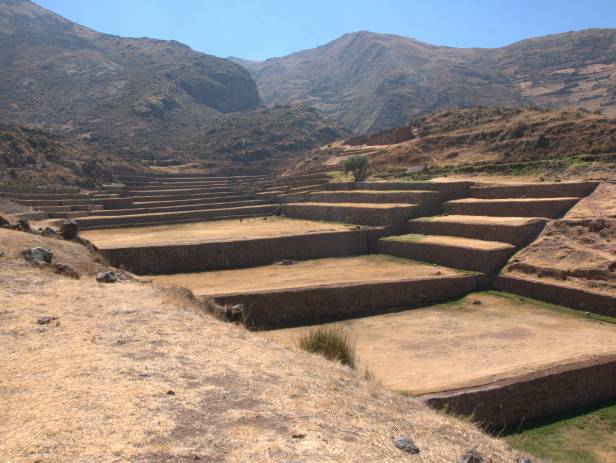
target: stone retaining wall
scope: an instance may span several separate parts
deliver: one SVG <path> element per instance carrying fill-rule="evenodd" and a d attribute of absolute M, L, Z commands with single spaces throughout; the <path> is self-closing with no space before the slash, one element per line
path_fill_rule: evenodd
<path fill-rule="evenodd" d="M 372 235 L 376 231 L 363 229 L 346 231 L 328 232 L 234 241 L 162 246 L 149 246 L 103 249 L 99 251 L 113 266 L 121 266 L 134 273 L 142 275 L 149 274 L 164 274 L 196 272 L 268 265 L 284 259 L 303 260 L 330 257 L 341 257 L 368 253 Z"/>
<path fill-rule="evenodd" d="M 245 308 L 245 325 L 251 329 L 272 329 L 338 320 L 353 317 L 382 313 L 459 298 L 478 289 L 481 283 L 479 276 L 469 274 L 457 276 L 438 277 L 410 280 L 358 283 L 333 286 L 318 286 L 276 290 L 254 293 L 229 294 L 212 297 L 218 304 L 227 305 L 242 304 Z"/>
<path fill-rule="evenodd" d="M 555 367 L 534 373 L 475 387 L 419 396 L 422 400 L 432 407 L 446 410 L 457 415 L 472 416 L 474 420 L 495 431 L 514 430 L 522 424 L 568 411 L 581 407 L 616 399 L 616 355 L 611 354 L 597 358 Z"/>
<path fill-rule="evenodd" d="M 543 229 L 547 221 L 538 219 L 529 223 L 521 225 L 512 225 L 485 223 L 446 222 L 426 220 L 412 220 L 407 223 L 406 231 L 409 233 L 447 235 L 492 241 L 498 241 L 508 243 L 518 247 L 526 244 L 535 238 Z"/>
<path fill-rule="evenodd" d="M 607 316 L 616 317 L 616 298 L 608 295 L 576 288 L 574 287 L 527 279 L 510 275 L 504 274 L 493 277 L 493 287 L 498 290 L 512 293 L 538 300 L 576 309 Z"/>
<path fill-rule="evenodd" d="M 282 211 L 284 216 L 292 218 L 299 218 L 309 220 L 316 220 L 331 221 L 374 226 L 379 226 L 402 227 L 407 220 L 418 215 L 421 210 L 420 206 L 412 205 L 387 208 L 373 208 L 346 206 L 334 206 L 333 203 L 292 203 L 284 205 Z"/>

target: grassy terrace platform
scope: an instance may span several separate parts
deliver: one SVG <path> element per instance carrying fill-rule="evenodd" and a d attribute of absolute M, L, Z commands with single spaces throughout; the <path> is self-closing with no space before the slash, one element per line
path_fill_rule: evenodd
<path fill-rule="evenodd" d="M 332 223 L 289 219 L 275 216 L 261 218 L 226 220 L 186 224 L 90 231 L 83 232 L 82 236 L 94 243 L 105 257 L 114 265 L 121 265 L 137 274 L 152 274 L 190 272 L 248 267 L 268 264 L 285 259 L 302 260 L 316 258 L 355 255 L 369 252 L 373 234 L 378 234 L 380 229 Z"/>
<path fill-rule="evenodd" d="M 100 249 L 105 249 L 129 246 L 138 246 L 211 242 L 217 242 L 283 236 L 330 231 L 340 231 L 351 230 L 352 226 L 342 224 L 290 219 L 276 216 L 272 217 L 237 220 L 227 220 L 182 224 L 162 225 L 147 227 L 84 231 L 80 235 L 91 241 Z"/>
<path fill-rule="evenodd" d="M 383 255 L 367 255 L 354 257 L 317 259 L 299 262 L 289 265 L 273 265 L 225 271 L 157 276 L 153 279 L 161 285 L 180 286 L 190 289 L 197 296 L 215 298 L 219 303 L 229 305 L 241 303 L 246 307 L 246 322 L 250 328 L 270 328 L 346 318 L 365 314 L 389 311 L 415 304 L 424 304 L 456 298 L 478 289 L 480 275 Z"/>
<path fill-rule="evenodd" d="M 460 301 L 407 311 L 336 322 L 347 329 L 355 341 L 359 358 L 386 387 L 416 395 L 420 395 L 433 405 L 447 406 L 453 413 L 474 414 L 475 419 L 501 429 L 505 426 L 514 427 L 523 422 L 609 399 L 614 395 L 616 371 L 616 325 L 613 319 L 589 318 L 582 313 L 502 293 L 484 292 L 469 295 Z M 300 336 L 313 326 L 266 332 L 268 336 L 290 345 L 296 345 Z M 456 402 L 456 394 L 463 398 Z"/>

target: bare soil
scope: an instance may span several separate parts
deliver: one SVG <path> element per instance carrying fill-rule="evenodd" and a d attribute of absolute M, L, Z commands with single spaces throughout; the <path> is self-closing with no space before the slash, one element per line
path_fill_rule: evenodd
<path fill-rule="evenodd" d="M 591 194 L 580 201 L 565 215 L 564 219 L 606 218 L 616 219 L 616 183 L 601 183 Z"/>
<path fill-rule="evenodd" d="M 161 225 L 148 227 L 128 228 L 86 231 L 82 232 L 81 236 L 91 241 L 100 249 L 130 246 L 199 243 L 229 241 L 295 235 L 331 231 L 338 231 L 351 230 L 352 226 L 342 224 L 290 219 L 272 216 L 265 218 L 224 220 L 207 222 L 169 225 Z"/>
<path fill-rule="evenodd" d="M 2 250 L 9 253 L 0 259 L 0 454 L 3 460 L 14 462 L 127 461 L 281 462 L 285 461 L 358 462 L 401 462 L 451 462 L 472 446 L 497 463 L 515 461 L 521 454 L 510 450 L 504 442 L 487 436 L 471 424 L 433 411 L 411 398 L 392 394 L 340 364 L 274 342 L 208 316 L 200 307 L 176 292 L 133 281 L 105 285 L 96 282 L 93 277 L 72 280 L 23 264 L 12 247 L 42 243 L 33 235 L 6 232 L 17 238 L 3 238 Z M 410 435 L 422 451 L 418 456 L 405 455 L 391 443 L 393 436 Z M 73 244 L 54 240 L 46 242 L 59 256 L 73 251 Z M 58 317 L 47 325 L 36 323 L 43 316 Z"/>
<path fill-rule="evenodd" d="M 543 281 L 564 284 L 582 289 L 596 291 L 616 297 L 616 219 L 584 219 L 580 220 L 558 220 L 549 222 L 537 240 L 514 256 L 504 270 L 505 274 L 517 275 L 526 278 L 536 278 Z"/>
<path fill-rule="evenodd" d="M 431 235 L 408 234 L 408 235 L 397 236 L 389 238 L 398 241 L 408 241 L 447 246 L 457 246 L 461 247 L 488 251 L 506 249 L 510 249 L 514 248 L 511 244 L 494 241 L 482 240 L 451 236 Z"/>
<path fill-rule="evenodd" d="M 315 202 L 304 202 L 296 204 L 308 205 L 312 206 L 316 205 L 322 207 L 345 207 L 367 209 L 385 209 L 402 208 L 409 207 L 409 204 L 403 203 L 372 203 L 342 202 L 333 203 Z"/>
<path fill-rule="evenodd" d="M 348 330 L 355 341 L 359 359 L 386 387 L 415 394 L 420 394 L 478 385 L 616 351 L 616 325 L 584 318 L 527 300 L 490 293 L 475 293 L 458 302 L 384 315 L 367 317 L 334 323 Z M 312 327 L 302 327 L 265 332 L 263 335 L 289 345 L 296 345 L 300 336 Z"/>
<path fill-rule="evenodd" d="M 422 218 L 422 220 L 430 220 L 436 222 L 448 222 L 474 224 L 489 224 L 500 225 L 521 226 L 535 221 L 538 219 L 526 217 L 510 217 L 488 216 L 455 215 L 447 215 L 443 216 L 438 216 L 427 218 Z"/>
<path fill-rule="evenodd" d="M 460 274 L 458 270 L 382 255 L 357 256 L 359 257 L 317 259 L 297 262 L 290 265 L 273 265 L 252 268 L 169 275 L 152 276 L 155 283 L 165 286 L 185 287 L 197 295 L 213 295 L 229 293 L 236 293 L 328 285 L 413 279 L 417 279 Z"/>

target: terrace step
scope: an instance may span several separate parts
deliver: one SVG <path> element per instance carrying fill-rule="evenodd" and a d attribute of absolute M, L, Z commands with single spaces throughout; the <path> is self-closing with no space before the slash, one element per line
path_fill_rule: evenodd
<path fill-rule="evenodd" d="M 328 203 L 306 202 L 304 203 L 289 203 L 282 206 L 283 213 L 286 217 L 328 221 L 364 225 L 394 227 L 401 227 L 408 220 L 418 214 L 421 209 L 417 204 L 388 203 Z"/>
<path fill-rule="evenodd" d="M 204 198 L 199 197 L 191 199 L 168 200 L 138 201 L 133 203 L 134 207 L 139 208 L 171 207 L 176 206 L 217 203 L 228 202 L 248 201 L 256 199 L 254 195 L 233 195 L 229 196 L 212 197 L 208 196 Z"/>
<path fill-rule="evenodd" d="M 136 207 L 128 209 L 122 209 L 103 211 L 97 213 L 97 216 L 113 216 L 139 214 L 146 214 L 164 212 L 196 211 L 210 209 L 231 208 L 235 207 L 252 206 L 268 204 L 268 202 L 263 200 L 247 200 L 245 201 L 230 201 L 203 203 L 200 203 L 188 205 L 178 205 L 159 207 Z"/>
<path fill-rule="evenodd" d="M 394 182 L 383 181 L 379 182 L 333 182 L 321 186 L 322 190 L 377 190 L 381 191 L 386 190 L 427 190 L 438 191 L 441 195 L 441 199 L 453 199 L 468 196 L 470 188 L 474 183 L 466 181 L 450 182 Z"/>
<path fill-rule="evenodd" d="M 140 203 L 150 202 L 150 203 L 167 201 L 192 200 L 202 200 L 209 199 L 213 200 L 219 198 L 241 198 L 252 197 L 255 195 L 237 192 L 233 192 L 229 193 L 181 193 L 183 194 L 172 193 L 164 195 L 138 195 L 130 196 L 135 204 Z"/>
<path fill-rule="evenodd" d="M 306 221 L 298 221 L 309 229 L 284 233 L 258 234 L 259 227 L 274 222 L 271 218 L 266 221 L 247 221 L 227 230 L 225 237 L 216 237 L 208 239 L 207 235 L 200 239 L 190 234 L 190 230 L 185 232 L 178 225 L 177 236 L 182 236 L 180 240 L 131 242 L 113 241 L 107 243 L 94 232 L 85 232 L 85 236 L 93 241 L 101 253 L 111 265 L 120 266 L 137 274 L 171 274 L 183 272 L 197 272 L 252 267 L 272 264 L 278 261 L 315 259 L 329 257 L 341 257 L 368 253 L 372 234 L 375 229 L 365 228 L 356 229 L 339 225 L 329 228 L 327 224 L 317 223 L 317 228 L 313 229 Z M 141 236 L 155 236 L 153 230 L 157 227 L 148 227 Z M 247 226 L 256 233 L 243 231 Z M 219 221 L 218 224 L 231 221 Z M 217 222 L 210 222 L 215 226 Z M 163 229 L 163 233 L 170 233 Z"/>
<path fill-rule="evenodd" d="M 410 220 L 407 224 L 407 232 L 415 234 L 432 235 L 446 235 L 483 240 L 504 242 L 517 246 L 521 246 L 529 242 L 539 234 L 545 225 L 546 220 L 541 218 L 525 217 L 473 216 L 469 215 L 447 215 L 443 216 L 424 217 Z"/>
<path fill-rule="evenodd" d="M 182 223 L 195 222 L 237 217 L 249 217 L 275 214 L 279 210 L 279 205 L 266 204 L 262 205 L 228 208 L 209 209 L 193 211 L 152 213 L 148 214 L 134 214 L 108 217 L 104 216 L 92 216 L 85 218 L 79 219 L 78 223 L 81 229 L 97 229 L 104 228 L 140 226 L 146 224 Z"/>
<path fill-rule="evenodd" d="M 33 200 L 20 199 L 15 202 L 23 205 L 40 208 L 41 207 L 64 206 L 85 206 L 95 204 L 95 202 L 91 199 L 62 200 L 61 199 L 55 200 L 34 199 Z"/>
<path fill-rule="evenodd" d="M 311 193 L 307 196 L 309 201 L 318 202 L 323 202 L 346 203 L 350 202 L 365 203 L 397 203 L 418 204 L 427 203 L 436 204 L 439 200 L 440 196 L 437 191 L 421 190 L 347 190 L 335 191 L 320 191 Z"/>
<path fill-rule="evenodd" d="M 487 199 L 524 198 L 545 198 L 568 197 L 582 197 L 591 193 L 598 184 L 597 182 L 556 182 L 554 183 L 534 183 L 503 185 L 479 185 L 471 187 L 470 193 L 473 197 Z"/>
<path fill-rule="evenodd" d="M 344 319 L 369 314 L 384 313 L 457 298 L 476 290 L 482 283 L 482 276 L 386 256 L 370 255 L 366 256 L 307 260 L 284 266 L 277 265 L 192 274 L 165 275 L 153 278 L 158 285 L 181 285 L 191 290 L 196 297 L 212 298 L 221 305 L 241 304 L 245 307 L 244 318 L 246 325 L 252 329 L 270 329 Z"/>
<path fill-rule="evenodd" d="M 475 271 L 485 273 L 492 273 L 503 266 L 516 249 L 513 245 L 507 243 L 449 236 L 435 235 L 409 234 L 400 236 L 393 236 L 379 239 L 377 245 L 378 252 L 395 256 L 422 261 L 455 268 Z"/>
<path fill-rule="evenodd" d="M 149 189 L 128 190 L 129 196 L 162 196 L 174 194 L 205 194 L 209 193 L 214 194 L 237 194 L 241 192 L 239 189 L 226 187 L 213 187 L 211 188 L 189 188 L 167 189 L 157 189 L 147 190 Z"/>
<path fill-rule="evenodd" d="M 453 200 L 443 203 L 443 210 L 446 214 L 457 215 L 481 215 L 510 217 L 514 216 L 519 217 L 537 217 L 556 218 L 563 215 L 567 211 L 580 199 L 576 197 L 561 197 L 559 198 L 526 198 L 504 199 L 490 199 L 470 198 Z"/>

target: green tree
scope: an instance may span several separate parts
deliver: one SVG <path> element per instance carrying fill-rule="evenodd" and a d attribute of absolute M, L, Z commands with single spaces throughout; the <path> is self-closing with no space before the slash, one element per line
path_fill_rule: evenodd
<path fill-rule="evenodd" d="M 365 180 L 367 176 L 368 164 L 369 166 L 368 158 L 364 156 L 354 155 L 344 160 L 342 165 L 345 173 L 351 172 L 356 182 Z"/>

